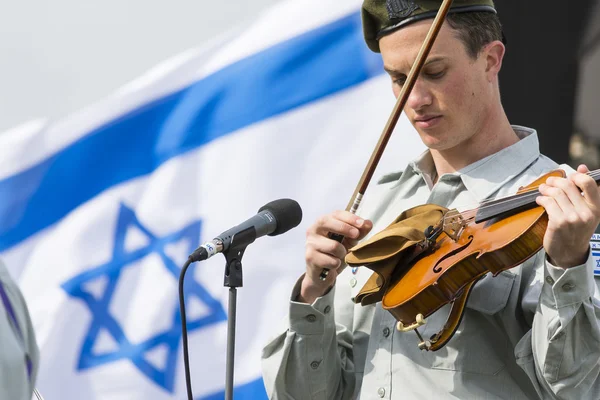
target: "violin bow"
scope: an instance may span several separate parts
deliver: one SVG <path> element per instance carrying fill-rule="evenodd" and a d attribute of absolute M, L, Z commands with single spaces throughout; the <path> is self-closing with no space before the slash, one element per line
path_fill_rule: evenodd
<path fill-rule="evenodd" d="M 430 52 L 453 2 L 453 0 L 443 0 L 439 10 L 433 22 L 422 46 L 397 99 L 396 103 L 362 175 L 348 204 L 345 210 L 355 214 L 360 204 L 377 166 L 381 158 L 411 92 Z M 328 237 L 340 242 L 344 239 L 344 235 L 330 233 Z M 320 274 L 320 279 L 323 281 L 328 277 L 329 269 L 323 269 Z M 342 264 L 338 269 L 338 273 L 342 272 L 346 265 Z"/>

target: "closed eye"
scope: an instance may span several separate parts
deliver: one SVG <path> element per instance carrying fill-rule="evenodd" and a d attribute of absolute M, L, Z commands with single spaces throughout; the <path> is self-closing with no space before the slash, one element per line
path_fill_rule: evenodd
<path fill-rule="evenodd" d="M 445 74 L 445 72 L 443 69 L 442 71 L 435 73 L 426 73 L 425 75 L 430 79 L 438 79 L 442 78 Z"/>
<path fill-rule="evenodd" d="M 406 76 L 401 76 L 403 77 L 393 78 L 392 77 L 392 82 L 397 85 L 401 86 L 404 85 L 404 84 L 406 80 Z"/>
<path fill-rule="evenodd" d="M 438 80 L 436 79 L 441 79 L 445 74 L 445 70 L 442 70 L 442 71 L 434 73 L 422 73 L 427 79 Z M 403 75 L 396 77 L 392 77 L 392 82 L 397 85 L 402 86 L 403 86 L 406 81 L 407 77 L 404 75 Z"/>

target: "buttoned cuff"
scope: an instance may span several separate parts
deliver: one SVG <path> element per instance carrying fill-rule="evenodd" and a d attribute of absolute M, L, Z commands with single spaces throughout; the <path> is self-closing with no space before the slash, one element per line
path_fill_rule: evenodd
<path fill-rule="evenodd" d="M 595 288 L 594 275 L 593 277 L 594 261 L 590 251 L 587 260 L 584 264 L 566 269 L 561 268 L 553 265 L 549 262 L 547 256 L 545 258 L 545 268 L 544 277 L 546 284 L 551 285 L 551 291 L 554 297 L 554 301 L 556 309 L 575 304 L 580 303 L 594 295 Z"/>
<path fill-rule="evenodd" d="M 294 287 L 290 301 L 289 322 L 290 330 L 303 335 L 322 335 L 327 323 L 334 324 L 333 301 L 334 303 L 335 286 L 329 290 L 326 294 L 316 299 L 312 304 L 308 304 L 295 301 L 299 296 L 301 285 L 304 275 L 302 275 Z"/>

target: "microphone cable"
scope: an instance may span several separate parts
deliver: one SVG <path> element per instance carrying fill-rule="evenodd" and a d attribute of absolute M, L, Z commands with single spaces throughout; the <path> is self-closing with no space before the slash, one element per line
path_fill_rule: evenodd
<path fill-rule="evenodd" d="M 182 332 L 183 352 L 185 375 L 187 394 L 188 400 L 193 400 L 193 395 L 189 361 L 188 340 L 185 308 L 184 293 L 184 282 L 185 274 L 190 265 L 195 261 L 191 256 L 189 256 L 180 273 L 179 280 L 179 295 L 180 311 Z"/>

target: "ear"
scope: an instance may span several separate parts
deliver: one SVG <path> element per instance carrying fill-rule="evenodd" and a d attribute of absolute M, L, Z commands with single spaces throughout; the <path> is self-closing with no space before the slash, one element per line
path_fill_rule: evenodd
<path fill-rule="evenodd" d="M 505 53 L 505 47 L 503 43 L 499 41 L 494 41 L 485 46 L 483 54 L 484 54 L 486 63 L 486 73 L 489 81 L 496 79 L 499 72 L 501 70 L 503 58 Z"/>

